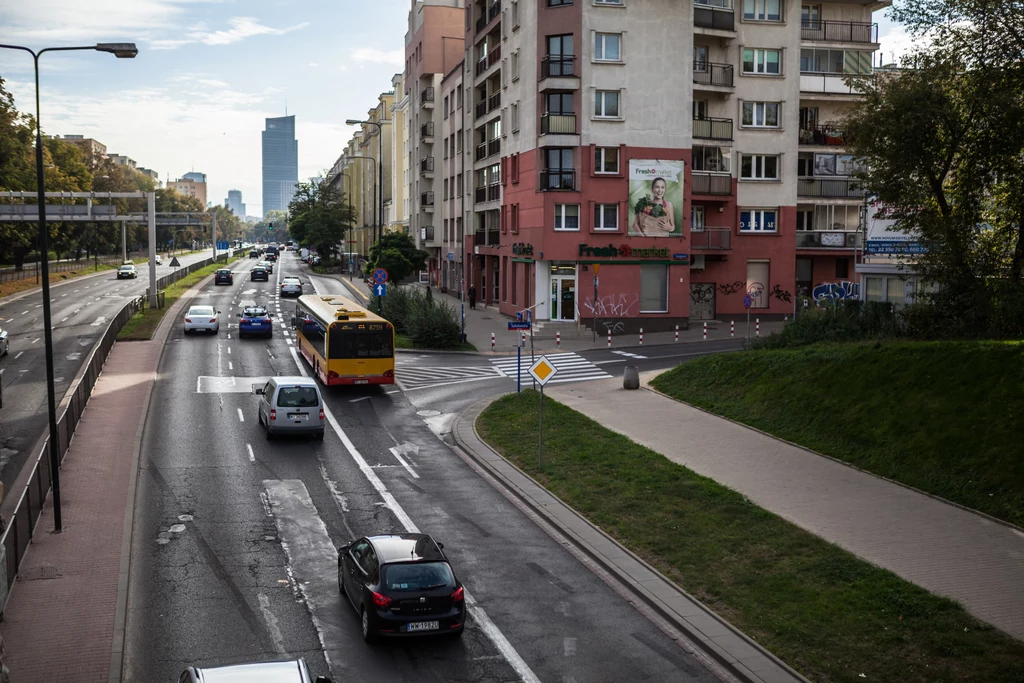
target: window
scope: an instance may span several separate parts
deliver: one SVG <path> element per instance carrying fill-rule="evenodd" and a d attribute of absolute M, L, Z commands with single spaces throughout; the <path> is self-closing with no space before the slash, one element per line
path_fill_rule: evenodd
<path fill-rule="evenodd" d="M 613 91 L 597 90 L 595 93 L 595 107 L 594 116 L 600 118 L 619 118 L 620 114 L 619 109 L 619 91 Z"/>
<path fill-rule="evenodd" d="M 776 75 L 780 74 L 781 54 L 781 50 L 775 49 L 744 49 L 742 69 L 744 74 L 761 74 Z"/>
<path fill-rule="evenodd" d="M 445 95 L 443 102 L 443 118 L 446 119 L 449 117 L 449 97 Z"/>
<path fill-rule="evenodd" d="M 513 30 L 519 26 L 519 2 L 515 0 L 511 4 L 511 20 Z"/>
<path fill-rule="evenodd" d="M 742 126 L 749 127 L 778 128 L 780 117 L 780 103 L 774 102 L 744 102 L 742 106 Z"/>
<path fill-rule="evenodd" d="M 511 53 L 511 77 L 512 81 L 516 81 L 520 77 L 519 58 L 519 49 Z"/>
<path fill-rule="evenodd" d="M 622 0 L 594 0 L 594 4 L 599 5 L 618 5 L 620 6 L 624 4 Z"/>
<path fill-rule="evenodd" d="M 550 7 L 572 5 L 574 0 L 548 0 L 547 5 Z"/>
<path fill-rule="evenodd" d="M 546 148 L 545 153 L 546 169 L 545 167 L 546 181 L 542 176 L 542 190 L 573 190 L 575 185 L 574 152 L 573 148 Z"/>
<path fill-rule="evenodd" d="M 708 107 L 709 103 L 708 100 L 693 100 L 693 119 L 708 119 Z"/>
<path fill-rule="evenodd" d="M 740 178 L 746 180 L 779 180 L 779 156 L 771 155 L 753 155 L 741 154 L 741 163 Z"/>
<path fill-rule="evenodd" d="M 621 61 L 621 34 L 603 33 L 596 33 L 594 47 L 594 61 Z"/>
<path fill-rule="evenodd" d="M 801 10 L 801 28 L 816 29 L 820 28 L 821 14 L 821 7 L 817 5 L 802 5 Z"/>
<path fill-rule="evenodd" d="M 458 131 L 456 135 L 456 148 L 458 153 L 461 153 L 463 149 L 463 131 Z"/>
<path fill-rule="evenodd" d="M 802 49 L 800 53 L 800 69 L 802 73 L 854 74 L 863 75 L 872 73 L 872 52 L 860 50 L 812 49 Z"/>
<path fill-rule="evenodd" d="M 798 161 L 797 165 L 798 177 L 803 178 L 811 177 L 814 175 L 813 168 L 813 159 L 814 155 L 811 153 L 800 153 L 798 156 Z"/>
<path fill-rule="evenodd" d="M 691 231 L 702 232 L 705 228 L 705 207 L 696 205 L 691 207 Z"/>
<path fill-rule="evenodd" d="M 545 101 L 547 109 L 545 113 L 558 115 L 565 114 L 571 114 L 574 112 L 573 105 L 573 95 L 569 92 L 556 92 L 548 94 Z"/>
<path fill-rule="evenodd" d="M 618 231 L 618 204 L 596 204 L 594 210 L 594 230 Z"/>
<path fill-rule="evenodd" d="M 746 292 L 751 296 L 752 302 L 751 308 L 767 308 L 769 304 L 768 290 L 770 270 L 770 261 L 747 261 L 747 273 Z"/>
<path fill-rule="evenodd" d="M 849 279 L 849 267 L 850 263 L 848 258 L 836 258 L 836 280 L 844 280 Z"/>
<path fill-rule="evenodd" d="M 740 228 L 741 232 L 777 232 L 777 211 L 773 209 L 769 210 L 763 209 L 752 210 L 748 209 L 740 211 Z"/>
<path fill-rule="evenodd" d="M 571 204 L 555 204 L 554 230 L 559 231 L 579 231 L 579 205 Z"/>
<path fill-rule="evenodd" d="M 732 157 L 729 148 L 702 146 L 694 146 L 692 155 L 694 171 L 729 173 L 731 170 L 731 166 L 730 162 Z"/>
<path fill-rule="evenodd" d="M 619 173 L 619 163 L 618 159 L 619 149 L 614 147 L 595 147 L 595 173 L 602 174 L 615 174 Z"/>
<path fill-rule="evenodd" d="M 519 103 L 513 103 L 510 110 L 511 126 L 510 126 L 512 131 L 519 131 Z"/>
<path fill-rule="evenodd" d="M 819 107 L 801 107 L 799 110 L 799 127 L 803 130 L 813 130 L 818 127 L 819 113 Z"/>
<path fill-rule="evenodd" d="M 693 51 L 694 71 L 704 72 L 708 70 L 708 46 L 694 46 Z"/>
<path fill-rule="evenodd" d="M 798 209 L 796 216 L 796 231 L 810 231 L 814 229 L 814 212 L 811 210 Z"/>
<path fill-rule="evenodd" d="M 744 0 L 743 18 L 746 20 L 763 21 L 780 21 L 782 16 L 782 0 Z"/>
<path fill-rule="evenodd" d="M 457 91 L 457 108 L 463 108 L 463 92 L 460 87 Z"/>
<path fill-rule="evenodd" d="M 640 292 L 640 313 L 660 313 L 667 312 L 668 284 L 668 266 L 660 264 L 643 264 L 639 267 L 641 271 Z"/>
<path fill-rule="evenodd" d="M 562 35 L 548 36 L 548 56 L 553 57 L 571 57 L 574 55 L 573 42 L 573 36 L 569 34 L 567 35 Z"/>

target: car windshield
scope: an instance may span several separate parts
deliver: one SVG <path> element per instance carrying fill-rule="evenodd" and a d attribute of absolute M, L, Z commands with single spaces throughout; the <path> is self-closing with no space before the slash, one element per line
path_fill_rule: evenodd
<path fill-rule="evenodd" d="M 288 277 L 287 277 L 282 280 L 286 284 L 299 284 L 299 282 L 298 278 Z"/>
<path fill-rule="evenodd" d="M 202 316 L 212 316 L 215 310 L 211 307 L 199 306 L 194 306 L 189 311 L 189 315 Z"/>
<path fill-rule="evenodd" d="M 392 591 L 416 591 L 455 585 L 454 576 L 448 564 L 444 562 L 420 562 L 416 563 L 402 563 L 386 565 L 384 576 L 384 582 L 387 588 Z"/>
<path fill-rule="evenodd" d="M 226 269 L 222 269 L 217 272 L 222 275 L 229 274 L 231 273 L 231 271 Z"/>
<path fill-rule="evenodd" d="M 129 265 L 125 265 L 121 267 L 121 270 L 133 270 L 134 268 L 133 266 Z"/>
<path fill-rule="evenodd" d="M 267 309 L 262 307 L 246 307 L 243 312 L 243 315 L 247 317 L 256 317 L 265 316 L 267 313 Z"/>
<path fill-rule="evenodd" d="M 316 389 L 312 387 L 282 387 L 279 393 L 277 402 L 278 406 L 283 408 L 300 407 L 315 407 L 319 405 L 318 397 Z"/>

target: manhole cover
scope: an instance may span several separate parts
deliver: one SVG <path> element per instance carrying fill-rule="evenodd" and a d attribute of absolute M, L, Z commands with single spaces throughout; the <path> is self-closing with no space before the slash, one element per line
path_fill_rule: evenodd
<path fill-rule="evenodd" d="M 18 573 L 18 577 L 23 580 L 30 580 L 53 579 L 63 576 L 57 567 L 49 566 L 42 566 L 24 570 Z"/>

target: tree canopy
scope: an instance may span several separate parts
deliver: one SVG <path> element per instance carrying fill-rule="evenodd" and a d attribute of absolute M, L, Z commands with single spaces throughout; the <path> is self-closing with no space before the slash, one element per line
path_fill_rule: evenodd
<path fill-rule="evenodd" d="M 289 206 L 290 217 L 288 227 L 290 235 L 301 245 L 313 248 L 328 262 L 332 262 L 338 258 L 338 254 L 343 251 L 346 234 L 353 224 L 353 210 L 348 204 L 344 203 L 342 194 L 321 178 L 307 183 L 300 183 Z"/>
<path fill-rule="evenodd" d="M 394 282 L 400 282 L 411 275 L 416 271 L 425 269 L 429 253 L 417 248 L 411 235 L 403 232 L 391 232 L 383 235 L 379 241 L 371 247 L 366 267 L 367 274 L 377 267 L 383 268 L 388 271 L 389 281 Z"/>

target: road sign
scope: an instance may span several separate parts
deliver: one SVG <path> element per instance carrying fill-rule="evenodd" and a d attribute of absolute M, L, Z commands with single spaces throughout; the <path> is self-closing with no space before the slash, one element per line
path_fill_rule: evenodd
<path fill-rule="evenodd" d="M 388 280 L 388 274 L 386 270 L 382 268 L 375 268 L 372 274 L 372 279 L 375 284 L 385 284 Z"/>
<path fill-rule="evenodd" d="M 229 248 L 229 242 L 223 241 L 218 241 L 216 244 L 216 248 L 219 250 L 228 250 Z"/>
<path fill-rule="evenodd" d="M 523 321 L 508 321 L 508 330 L 529 330 L 531 327 L 531 323 Z"/>
<path fill-rule="evenodd" d="M 175 268 L 180 267 L 180 263 L 176 257 L 173 257 L 172 260 L 169 265 Z"/>
<path fill-rule="evenodd" d="M 593 268 L 595 275 L 596 276 L 599 272 L 599 270 L 600 264 L 596 263 L 593 264 Z"/>
<path fill-rule="evenodd" d="M 386 284 L 379 283 L 374 285 L 374 294 L 378 297 L 382 297 L 386 296 L 387 288 Z"/>
<path fill-rule="evenodd" d="M 529 372 L 542 387 L 557 373 L 557 369 L 545 356 L 541 356 L 528 370 Z"/>
<path fill-rule="evenodd" d="M 743 301 L 745 308 L 749 309 L 752 305 L 753 301 L 751 295 L 747 293 L 744 297 Z"/>

